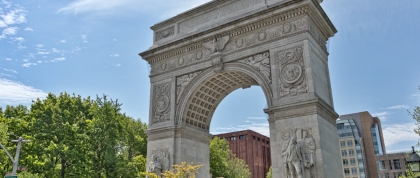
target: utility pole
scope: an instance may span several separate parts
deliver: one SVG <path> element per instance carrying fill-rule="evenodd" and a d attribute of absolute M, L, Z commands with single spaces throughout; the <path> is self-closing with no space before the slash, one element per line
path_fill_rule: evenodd
<path fill-rule="evenodd" d="M 13 158 L 2 144 L 0 142 L 0 145 L 2 148 L 6 153 L 12 162 L 13 164 L 12 176 L 15 176 L 16 174 L 20 152 L 22 142 L 30 142 L 30 140 L 23 140 L 22 136 L 21 138 L 20 136 L 18 140 L 12 140 L 12 142 L 17 143 L 17 147 L 15 156 L 14 160 Z"/>

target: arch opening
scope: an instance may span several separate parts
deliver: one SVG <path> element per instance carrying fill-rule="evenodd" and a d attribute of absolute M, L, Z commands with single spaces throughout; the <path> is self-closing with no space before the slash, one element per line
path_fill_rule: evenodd
<path fill-rule="evenodd" d="M 179 116 L 181 121 L 181 125 L 199 130 L 204 132 L 209 133 L 211 120 L 216 109 L 223 99 L 232 92 L 240 88 L 248 88 L 252 86 L 261 86 L 267 101 L 267 106 L 270 106 L 271 102 L 271 91 L 269 84 L 263 76 L 252 68 L 239 64 L 226 64 L 224 72 L 216 73 L 209 71 L 201 73 L 191 84 L 192 87 L 188 89 L 187 94 L 184 99 L 183 109 Z"/>

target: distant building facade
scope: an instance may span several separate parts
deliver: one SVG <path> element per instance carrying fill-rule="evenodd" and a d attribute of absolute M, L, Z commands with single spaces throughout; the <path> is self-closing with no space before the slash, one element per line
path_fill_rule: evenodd
<path fill-rule="evenodd" d="M 382 155 L 377 155 L 376 157 L 379 174 L 378 175 L 379 178 L 398 178 L 399 176 L 406 175 L 406 166 L 405 161 L 410 152 L 402 152 L 398 153 L 390 153 Z"/>
<path fill-rule="evenodd" d="M 235 155 L 239 158 L 244 160 L 249 167 L 249 169 L 252 174 L 251 178 L 265 178 L 271 164 L 270 143 L 270 138 L 258 133 L 251 130 L 246 130 L 242 131 L 213 135 L 221 138 L 225 138 L 229 143 L 230 148 Z"/>
<path fill-rule="evenodd" d="M 337 120 L 337 130 L 339 137 L 339 143 L 341 151 L 341 155 L 343 168 L 343 174 L 345 178 L 349 177 L 354 178 L 366 178 L 366 162 L 364 154 L 363 140 L 361 137 L 360 132 L 355 123 L 353 119 L 348 119 L 344 120 Z"/>
<path fill-rule="evenodd" d="M 369 112 L 365 111 L 365 112 L 354 113 L 340 116 L 340 118 L 337 122 L 337 129 L 339 136 L 339 142 L 341 149 L 342 153 L 342 157 L 344 177 L 353 178 L 353 173 L 361 178 L 374 178 L 378 177 L 379 173 L 376 158 L 377 155 L 382 155 L 386 154 L 386 152 L 380 119 L 376 117 L 372 117 Z M 357 159 L 355 164 L 358 166 L 357 169 L 352 164 L 351 160 L 355 157 L 343 156 L 343 151 L 351 151 L 351 149 L 355 150 L 357 154 Z M 348 143 L 352 141 L 355 146 L 351 148 L 348 148 L 349 147 Z M 363 161 L 363 170 L 361 166 Z M 351 165 L 347 165 L 347 160 L 348 162 Z M 342 143 L 345 147 L 341 147 Z"/>

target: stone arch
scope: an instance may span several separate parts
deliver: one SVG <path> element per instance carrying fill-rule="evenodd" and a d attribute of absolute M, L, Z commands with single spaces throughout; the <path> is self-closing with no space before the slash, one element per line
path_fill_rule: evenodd
<path fill-rule="evenodd" d="M 267 101 L 267 106 L 271 108 L 273 101 L 273 94 L 270 85 L 270 81 L 260 72 L 248 65 L 236 62 L 234 63 L 228 63 L 223 66 L 224 70 L 221 72 L 215 72 L 210 68 L 201 73 L 195 78 L 192 81 L 185 91 L 187 91 L 182 95 L 178 104 L 176 119 L 179 126 L 189 126 L 208 133 L 213 114 L 220 102 L 230 93 L 239 88 L 246 88 L 255 85 L 261 86 Z"/>

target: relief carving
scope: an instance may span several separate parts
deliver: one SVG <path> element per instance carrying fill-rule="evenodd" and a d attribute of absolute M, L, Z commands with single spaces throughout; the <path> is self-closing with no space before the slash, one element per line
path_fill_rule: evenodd
<path fill-rule="evenodd" d="M 255 55 L 242 60 L 239 60 L 240 63 L 244 63 L 250 65 L 255 69 L 258 71 L 260 71 L 270 82 L 271 80 L 271 74 L 270 65 L 269 52 L 265 52 L 265 53 Z"/>
<path fill-rule="evenodd" d="M 195 78 L 195 77 L 201 73 L 201 71 L 196 72 L 192 73 L 191 73 L 177 78 L 177 104 L 179 101 L 180 95 L 184 92 L 185 88 L 189 85 L 191 80 Z"/>
<path fill-rule="evenodd" d="M 234 40 L 230 40 L 230 37 L 228 36 L 221 37 L 208 42 L 201 43 L 202 49 L 190 54 L 186 54 L 183 56 L 165 61 L 153 63 L 151 65 L 151 75 L 156 74 L 167 71 L 190 64 L 192 64 L 203 60 L 210 59 L 212 55 L 218 54 L 223 51 L 224 53 L 252 46 L 269 40 L 273 40 L 284 36 L 299 32 L 304 31 L 308 29 L 308 21 L 306 16 L 302 18 L 291 22 L 280 24 L 276 26 L 244 36 L 238 38 Z M 251 26 L 253 27 L 246 26 L 236 30 L 240 32 L 254 31 L 252 29 L 257 29 L 257 27 Z M 283 26 L 287 26 L 290 25 L 290 31 L 286 33 L 283 32 L 285 27 Z M 181 50 L 174 54 L 183 53 L 189 48 L 184 48 L 186 49 Z M 173 55 L 172 53 L 169 55 Z"/>
<path fill-rule="evenodd" d="M 303 17 L 303 18 L 293 21 L 285 23 L 254 33 L 241 37 L 235 40 L 233 40 L 226 45 L 226 49 L 224 49 L 224 52 L 233 51 L 238 49 L 247 47 L 258 44 L 259 43 L 274 39 L 295 33 L 309 29 L 308 28 L 308 22 L 307 17 Z M 247 29 L 243 29 L 244 32 Z M 247 27 L 242 27 L 245 28 Z"/>
<path fill-rule="evenodd" d="M 188 54 L 184 56 L 167 61 L 151 64 L 151 74 L 155 74 L 159 73 L 173 69 L 187 65 L 200 61 L 204 59 L 208 59 L 212 53 L 211 53 L 209 49 L 204 49 L 197 51 L 194 53 Z M 169 66 L 171 67 L 166 67 Z"/>
<path fill-rule="evenodd" d="M 158 41 L 169 36 L 175 35 L 174 34 L 174 26 L 170 27 L 166 29 L 155 33 L 155 41 Z"/>
<path fill-rule="evenodd" d="M 205 48 L 209 49 L 212 54 L 217 53 L 223 50 L 224 49 L 226 44 L 229 40 L 229 36 L 223 36 L 225 37 L 217 38 L 209 42 L 204 43 L 201 45 Z"/>
<path fill-rule="evenodd" d="M 212 59 L 211 63 L 213 68 L 213 71 L 217 73 L 223 71 L 223 68 L 224 64 L 222 59 L 219 55 L 219 57 L 217 57 L 213 59 Z"/>
<path fill-rule="evenodd" d="M 170 95 L 171 87 L 170 82 L 166 84 L 160 85 L 155 87 L 154 92 L 154 99 L 155 97 L 153 109 L 154 107 L 154 114 L 152 122 L 157 123 L 166 121 L 170 120 L 170 102 L 171 98 Z"/>
<path fill-rule="evenodd" d="M 162 149 L 158 150 L 154 150 L 152 153 L 152 160 L 149 164 L 148 172 L 152 172 L 158 174 L 156 175 L 160 176 L 160 174 L 170 169 L 170 154 L 169 149 Z"/>
<path fill-rule="evenodd" d="M 282 134 L 282 148 L 281 152 L 283 163 L 283 177 L 288 178 L 316 178 L 317 173 L 315 167 L 315 151 L 316 149 L 315 142 L 312 136 L 312 129 L 298 129 L 296 128 Z"/>
<path fill-rule="evenodd" d="M 279 82 L 278 80 L 279 87 L 279 91 L 280 97 L 284 97 L 295 96 L 303 93 L 307 93 L 307 83 L 306 79 L 305 68 L 303 60 L 303 50 L 302 46 L 297 48 L 288 50 L 276 53 L 276 59 L 278 63 L 278 68 L 280 69 L 278 72 Z"/>

